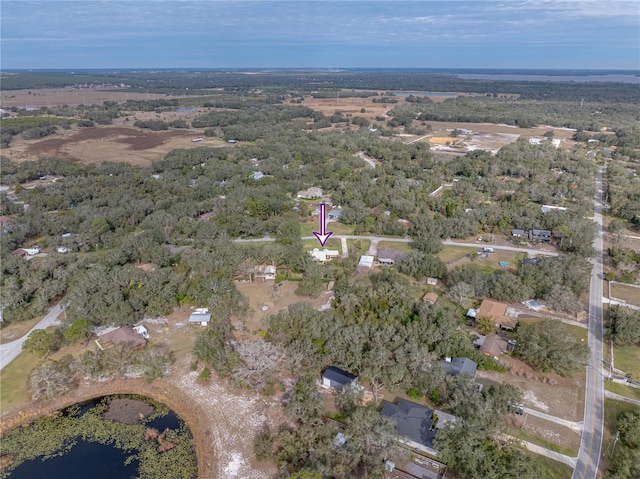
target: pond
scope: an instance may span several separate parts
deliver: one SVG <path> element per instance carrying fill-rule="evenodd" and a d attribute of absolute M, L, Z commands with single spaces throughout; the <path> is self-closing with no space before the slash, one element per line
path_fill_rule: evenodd
<path fill-rule="evenodd" d="M 112 446 L 80 440 L 66 454 L 45 460 L 35 459 L 24 462 L 15 469 L 8 477 L 12 479 L 32 479 L 36 478 L 59 479 L 84 479 L 88 477 L 95 479 L 110 479 L 114 478 L 127 479 L 136 477 L 139 461 L 134 459 L 129 465 L 124 464 L 130 453 L 124 452 Z"/>
<path fill-rule="evenodd" d="M 150 479 L 171 477 L 196 478 L 197 466 L 193 439 L 189 430 L 177 414 L 161 404 L 140 396 L 128 395 L 124 396 L 109 396 L 74 405 L 61 411 L 56 415 L 39 418 L 32 423 L 7 433 L 3 438 L 2 459 L 9 459 L 10 466 L 0 472 L 0 478 L 23 479 L 41 478 L 54 479 L 78 479 L 90 477 L 94 479 L 146 477 Z"/>

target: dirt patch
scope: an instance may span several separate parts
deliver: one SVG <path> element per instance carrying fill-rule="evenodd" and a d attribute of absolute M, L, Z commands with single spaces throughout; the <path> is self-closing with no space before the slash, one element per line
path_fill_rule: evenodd
<path fill-rule="evenodd" d="M 108 410 L 103 415 L 104 418 L 110 420 L 126 424 L 138 424 L 146 417 L 154 412 L 153 406 L 144 402 L 144 401 L 127 398 L 113 399 L 109 404 Z"/>
<path fill-rule="evenodd" d="M 252 311 L 249 317 L 245 320 L 243 325 L 240 321 L 234 321 L 234 325 L 237 330 L 245 329 L 252 333 L 256 333 L 259 329 L 264 329 L 263 319 L 286 309 L 291 305 L 297 303 L 310 303 L 313 307 L 318 309 L 329 301 L 332 293 L 328 291 L 323 291 L 318 298 L 310 298 L 297 296 L 294 292 L 298 285 L 298 282 L 282 282 L 279 287 L 275 286 L 273 279 L 262 282 L 258 281 L 250 282 L 237 282 L 236 286 L 239 292 L 249 299 L 250 307 Z"/>
<path fill-rule="evenodd" d="M 495 383 L 508 383 L 518 387 L 524 392 L 524 406 L 541 411 L 556 417 L 572 421 L 582 421 L 584 413 L 584 400 L 585 378 L 584 371 L 575 371 L 572 377 L 563 377 L 553 373 L 542 373 L 533 369 L 525 363 L 514 357 L 502 356 L 501 361 L 509 364 L 511 368 L 506 374 L 493 371 L 478 371 L 478 377 L 479 381 L 486 384 Z"/>

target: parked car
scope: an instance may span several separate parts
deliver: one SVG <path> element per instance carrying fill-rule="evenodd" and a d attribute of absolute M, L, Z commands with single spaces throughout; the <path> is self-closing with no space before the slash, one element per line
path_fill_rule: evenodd
<path fill-rule="evenodd" d="M 24 248 L 26 254 L 32 256 L 32 255 L 36 255 L 40 253 L 40 248 L 36 246 L 29 248 Z"/>
<path fill-rule="evenodd" d="M 70 249 L 64 246 L 58 245 L 56 248 L 57 252 L 60 253 L 68 253 Z"/>
<path fill-rule="evenodd" d="M 483 247 L 483 249 L 482 251 L 486 253 L 495 253 L 494 248 L 490 247 Z"/>

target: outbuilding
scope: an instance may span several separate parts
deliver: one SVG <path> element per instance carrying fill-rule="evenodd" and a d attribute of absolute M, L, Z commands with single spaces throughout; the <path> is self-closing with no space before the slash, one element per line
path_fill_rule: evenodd
<path fill-rule="evenodd" d="M 331 366 L 324 371 L 322 375 L 322 386 L 327 389 L 333 389 L 337 391 L 342 392 L 346 386 L 352 385 L 353 386 L 358 386 L 358 377 L 352 374 L 334 366 Z"/>

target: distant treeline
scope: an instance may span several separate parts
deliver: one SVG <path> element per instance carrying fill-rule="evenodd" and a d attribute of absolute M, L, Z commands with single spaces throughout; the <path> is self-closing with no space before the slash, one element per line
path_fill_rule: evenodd
<path fill-rule="evenodd" d="M 526 99 L 579 101 L 583 98 L 592 102 L 621 102 L 640 103 L 640 90 L 636 84 L 601 82 L 508 81 L 504 80 L 470 80 L 459 78 L 452 74 L 405 70 L 399 71 L 362 71 L 330 72 L 321 71 L 291 72 L 282 71 L 261 72 L 250 75 L 239 72 L 220 71 L 202 72 L 129 72 L 98 73 L 30 72 L 2 75 L 3 90 L 56 87 L 75 85 L 125 85 L 132 88 L 155 92 L 180 93 L 202 94 L 215 88 L 241 92 L 256 89 L 265 89 L 271 92 L 296 90 L 307 93 L 333 89 L 376 90 L 398 90 L 479 93 L 495 95 L 502 94 L 516 94 Z"/>

